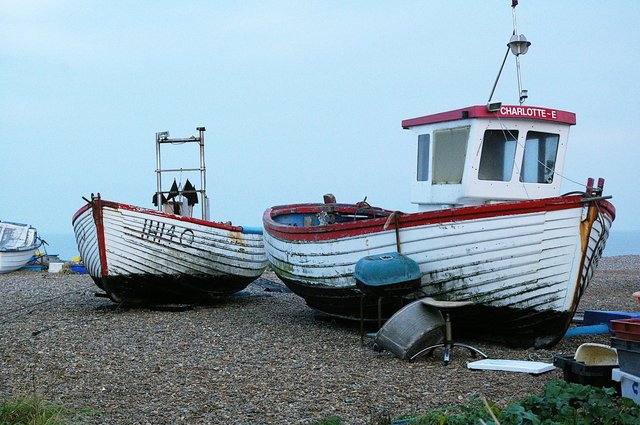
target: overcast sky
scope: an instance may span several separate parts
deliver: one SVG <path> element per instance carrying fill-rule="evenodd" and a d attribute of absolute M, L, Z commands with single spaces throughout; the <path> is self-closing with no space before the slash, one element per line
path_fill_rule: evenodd
<path fill-rule="evenodd" d="M 72 233 L 71 217 L 93 191 L 106 199 L 150 208 L 155 188 L 155 131 L 169 131 L 172 137 L 190 137 L 198 126 L 206 126 L 207 183 L 213 219 L 249 226 L 260 225 L 264 208 L 279 204 L 321 201 L 323 193 L 331 192 L 342 202 L 358 202 L 366 196 L 372 205 L 411 213 L 410 184 L 415 172 L 414 133 L 401 129 L 400 120 L 486 102 L 513 29 L 510 0 L 458 1 L 247 1 L 243 2 L 183 1 L 0 0 L 0 220 L 30 223 L 42 233 Z M 529 90 L 527 105 L 561 109 L 577 113 L 577 124 L 571 130 L 563 191 L 578 190 L 588 177 L 605 177 L 605 194 L 611 194 L 618 213 L 614 230 L 640 229 L 637 217 L 640 210 L 639 52 L 640 1 L 520 0 L 517 27 L 533 44 L 521 61 L 524 88 Z M 514 58 L 510 57 L 493 100 L 517 104 Z M 197 146 L 165 152 L 183 168 L 198 165 Z M 199 187 L 199 178 L 184 174 L 177 179 L 189 179 Z"/>

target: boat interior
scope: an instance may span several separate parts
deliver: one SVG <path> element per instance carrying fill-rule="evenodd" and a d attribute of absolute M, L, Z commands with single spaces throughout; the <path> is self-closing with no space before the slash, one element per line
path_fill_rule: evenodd
<path fill-rule="evenodd" d="M 357 205 L 314 204 L 316 205 L 305 205 L 304 210 L 290 210 L 272 216 L 274 221 L 279 224 L 297 227 L 311 227 L 365 220 L 376 218 L 388 217 L 392 212 L 367 206 L 359 209 Z"/>

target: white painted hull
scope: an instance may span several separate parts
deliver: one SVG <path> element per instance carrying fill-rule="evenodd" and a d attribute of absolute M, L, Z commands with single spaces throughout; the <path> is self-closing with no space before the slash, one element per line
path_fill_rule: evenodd
<path fill-rule="evenodd" d="M 41 241 L 38 236 L 36 229 L 28 225 L 8 222 L 0 222 L 0 273 L 8 273 L 22 268 L 31 258 L 37 249 L 41 245 Z"/>
<path fill-rule="evenodd" d="M 165 214 L 150 210 L 95 199 L 91 208 L 81 209 L 74 218 L 73 224 L 79 251 L 87 270 L 98 286 L 105 290 L 114 301 L 140 303 L 191 301 L 203 301 L 237 292 L 260 276 L 267 264 L 261 234 L 246 232 L 241 228 Z"/>
<path fill-rule="evenodd" d="M 400 227 L 398 234 L 401 252 L 417 263 L 422 274 L 420 295 L 449 300 L 471 300 L 486 310 L 497 312 L 525 312 L 529 315 L 547 315 L 552 311 L 559 317 L 574 313 L 580 293 L 588 284 L 603 249 L 612 218 L 605 214 L 591 226 L 588 239 L 580 233 L 584 224 L 583 209 L 580 205 L 574 208 L 540 211 L 524 214 L 499 215 L 413 226 Z M 309 306 L 337 316 L 357 318 L 358 294 L 353 274 L 356 262 L 366 256 L 396 251 L 396 233 L 394 228 L 349 236 L 316 240 L 292 240 L 269 230 L 265 219 L 265 247 L 269 261 L 275 271 L 294 291 L 306 298 Z M 351 298 L 351 302 L 339 303 L 341 297 Z"/>
<path fill-rule="evenodd" d="M 19 269 L 26 265 L 35 252 L 35 248 L 23 251 L 0 251 L 0 273 L 8 273 Z"/>

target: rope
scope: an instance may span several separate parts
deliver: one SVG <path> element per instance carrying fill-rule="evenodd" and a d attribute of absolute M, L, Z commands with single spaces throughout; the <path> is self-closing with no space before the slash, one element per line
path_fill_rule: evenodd
<path fill-rule="evenodd" d="M 604 217 L 604 213 L 602 211 L 598 202 L 595 202 L 595 207 L 597 211 L 597 216 L 596 220 L 599 221 L 602 228 L 602 230 L 596 243 L 593 249 L 593 253 L 590 257 L 579 289 L 578 300 L 580 300 L 585 290 L 587 289 L 589 282 L 588 275 L 595 273 L 594 261 L 596 257 L 600 257 L 595 253 L 605 248 L 601 248 L 601 244 L 603 244 L 605 239 L 605 235 L 608 235 L 608 231 Z M 586 249 L 588 249 L 588 241 L 587 245 Z"/>
<path fill-rule="evenodd" d="M 395 211 L 391 214 L 390 214 L 386 221 L 384 227 L 383 225 L 383 230 L 387 230 L 390 225 L 392 220 L 394 221 L 395 227 L 396 246 L 398 254 L 399 253 L 401 253 L 399 234 L 399 218 L 403 213 L 400 211 Z"/>
<path fill-rule="evenodd" d="M 67 292 L 57 296 L 49 298 L 39 302 L 28 305 L 4 312 L 0 316 L 3 318 L 8 316 L 11 314 L 18 312 L 48 303 L 59 302 L 63 300 L 61 299 L 69 295 L 82 292 L 90 289 L 93 285 L 89 285 L 79 289 Z M 40 310 L 36 308 L 15 316 L 13 318 L 1 321 L 0 320 L 0 324 L 4 324 L 16 319 L 27 314 L 30 314 L 34 312 Z"/>
<path fill-rule="evenodd" d="M 358 210 L 365 209 L 370 209 L 372 208 L 370 204 L 365 200 L 367 200 L 367 196 L 365 196 L 363 200 L 355 204 L 358 208 Z"/>

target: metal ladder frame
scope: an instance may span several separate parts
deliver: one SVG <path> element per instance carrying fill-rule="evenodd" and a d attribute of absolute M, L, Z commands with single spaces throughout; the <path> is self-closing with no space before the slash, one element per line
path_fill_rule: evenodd
<path fill-rule="evenodd" d="M 171 172 L 194 171 L 199 171 L 201 179 L 201 188 L 194 191 L 201 194 L 202 220 L 208 220 L 208 198 L 206 195 L 206 172 L 204 150 L 204 137 L 205 127 L 198 127 L 195 129 L 199 132 L 198 137 L 192 136 L 188 138 L 174 139 L 169 139 L 169 131 L 161 132 L 156 132 L 156 165 L 157 185 L 156 198 L 158 206 L 158 211 L 162 211 L 163 205 L 160 201 L 163 194 L 167 194 L 171 191 L 162 191 L 162 181 L 161 177 L 162 173 Z M 189 143 L 191 142 L 198 143 L 200 148 L 200 168 L 161 169 L 161 144 L 166 143 L 176 144 Z"/>

